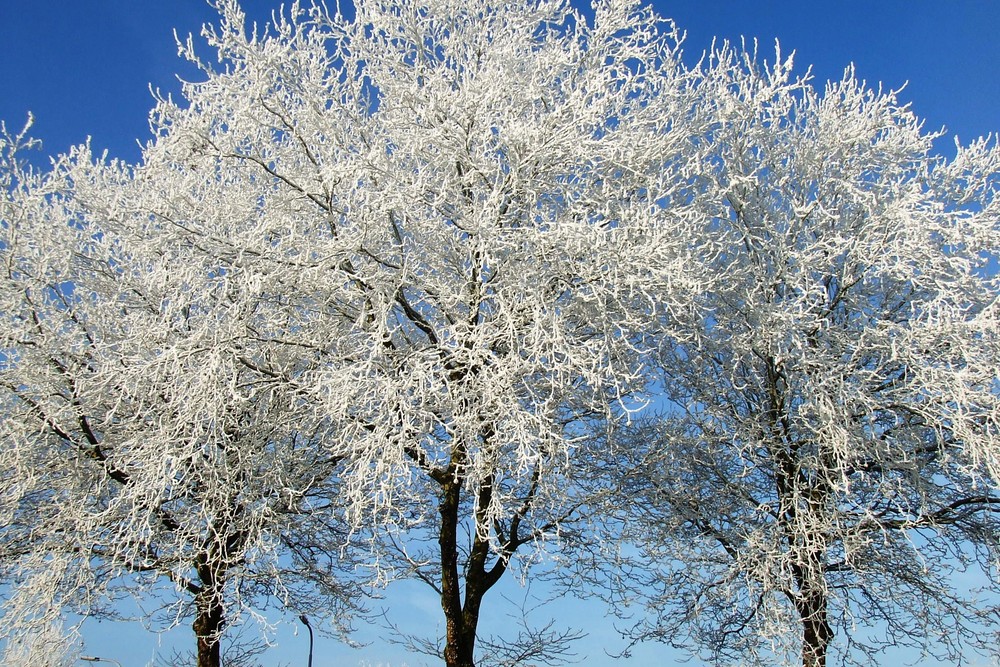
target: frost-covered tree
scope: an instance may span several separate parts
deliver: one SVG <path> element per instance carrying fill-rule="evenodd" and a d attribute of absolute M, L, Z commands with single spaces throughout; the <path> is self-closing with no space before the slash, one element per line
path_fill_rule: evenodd
<path fill-rule="evenodd" d="M 401 565 L 439 592 L 445 619 L 444 660 L 450 665 L 473 664 L 482 601 L 520 552 L 534 553 L 554 540 L 578 503 L 569 473 L 574 449 L 588 422 L 608 419 L 638 382 L 621 298 L 631 298 L 625 229 L 631 219 L 662 215 L 650 202 L 673 196 L 684 181 L 673 161 L 693 148 L 684 126 L 698 127 L 687 75 L 677 60 L 675 39 L 652 15 L 622 2 L 597 6 L 592 26 L 562 2 L 529 3 L 517 11 L 487 1 L 468 3 L 361 3 L 354 18 L 296 11 L 268 37 L 247 35 L 238 8 L 225 5 L 223 25 L 209 37 L 227 66 L 219 73 L 203 62 L 207 81 L 187 87 L 188 109 L 164 102 L 157 111 L 161 134 L 137 180 L 147 203 L 130 208 L 149 212 L 184 247 L 241 265 L 232 279 L 256 281 L 245 292 L 249 311 L 262 302 L 281 304 L 288 319 L 262 326 L 257 339 L 299 355 L 293 367 L 254 362 L 254 367 L 315 402 L 318 413 L 338 426 L 324 446 L 344 461 L 343 482 L 353 521 L 379 526 L 388 521 L 408 527 Z M 657 255 L 665 258 L 657 275 L 672 272 L 669 249 L 679 226 L 663 224 Z M 219 194 L 208 199 L 181 194 L 206 184 Z M 252 203 L 253 211 L 232 214 L 235 199 Z"/>
<path fill-rule="evenodd" d="M 33 550 L 35 570 L 55 552 L 64 574 L 34 584 L 59 607 L 61 586 L 96 596 L 126 571 L 164 571 L 194 596 L 198 634 L 210 645 L 220 632 L 220 611 L 282 540 L 309 555 L 337 540 L 325 534 L 314 544 L 286 537 L 281 527 L 292 506 L 320 525 L 341 518 L 385 541 L 405 528 L 408 537 L 384 565 L 413 573 L 438 591 L 445 619 L 444 659 L 448 665 L 473 665 L 480 612 L 487 593 L 523 553 L 525 563 L 560 537 L 562 524 L 577 515 L 581 499 L 570 474 L 575 454 L 593 424 L 611 423 L 645 379 L 634 352 L 646 287 L 672 282 L 685 265 L 679 254 L 690 174 L 685 164 L 705 126 L 693 76 L 679 63 L 677 35 L 653 13 L 632 2 L 599 2 L 588 19 L 562 1 L 538 0 L 515 7 L 497 1 L 359 2 L 352 17 L 295 3 L 268 28 L 248 28 L 237 2 L 219 0 L 220 24 L 204 32 L 221 65 L 199 58 L 192 39 L 181 48 L 202 70 L 202 81 L 183 85 L 183 104 L 161 99 L 150 118 L 155 136 L 134 168 L 77 154 L 65 168 L 65 196 L 37 196 L 31 224 L 6 223 L 8 362 L 5 366 L 11 432 L 25 458 L 13 464 L 23 479 L 36 462 L 62 456 L 47 479 L 17 487 L 18 508 L 75 506 L 82 511 L 52 515 L 52 545 Z M 330 506 L 307 505 L 310 492 L 338 491 Z M 41 522 L 26 517 L 26 539 L 36 539 Z M 30 228 L 45 249 L 17 238 Z M 15 203 L 10 221 L 28 210 Z M 640 241 L 649 254 L 629 252 Z"/>
<path fill-rule="evenodd" d="M 732 70 L 731 80 L 712 95 L 721 111 L 706 154 L 702 228 L 689 240 L 704 286 L 692 310 L 672 312 L 656 356 L 662 373 L 661 414 L 621 435 L 614 459 L 627 470 L 628 531 L 641 547 L 644 574 L 635 579 L 654 616 L 634 629 L 638 638 L 696 644 L 718 660 L 770 664 L 777 659 L 820 667 L 832 656 L 851 664 L 867 664 L 885 646 L 908 645 L 952 661 L 963 644 L 995 649 L 1000 452 L 1000 341 L 997 260 L 1000 255 L 1000 149 L 983 139 L 957 148 L 955 158 L 940 157 L 918 119 L 893 93 L 871 90 L 850 71 L 822 91 L 790 77 L 790 59 L 768 68 L 727 49 L 715 56 Z M 985 593 L 961 592 L 965 571 L 979 572 Z"/>
<path fill-rule="evenodd" d="M 615 266 L 629 217 L 649 216 L 651 201 L 674 194 L 680 180 L 664 164 L 690 149 L 685 123 L 696 125 L 672 38 L 652 17 L 627 6 L 597 6 L 593 29 L 563 3 L 530 3 L 520 15 L 500 4 L 488 3 L 365 5 L 357 22 L 374 24 L 373 36 L 358 48 L 378 97 L 376 115 L 379 155 L 370 182 L 355 191 L 366 199 L 349 223 L 364 222 L 367 254 L 351 262 L 365 278 L 364 310 L 377 314 L 364 329 L 369 362 L 335 378 L 355 390 L 338 410 L 354 410 L 369 395 L 364 416 L 362 492 L 369 499 L 373 482 L 410 496 L 414 522 L 401 549 L 407 568 L 439 594 L 445 618 L 443 657 L 448 665 L 473 665 L 480 612 L 487 593 L 526 550 L 521 566 L 549 542 L 557 546 L 561 528 L 579 516 L 572 472 L 574 450 L 593 423 L 613 419 L 617 401 L 643 382 L 632 362 L 627 313 L 618 301 L 628 289 L 630 267 Z M 667 242 L 657 256 L 667 258 L 661 271 L 668 274 L 674 261 Z M 370 476 L 369 452 L 377 453 L 382 479 Z"/>
<path fill-rule="evenodd" d="M 170 625 L 185 617 L 193 618 L 198 666 L 218 666 L 223 629 L 268 602 L 310 613 L 353 602 L 354 596 L 301 547 L 306 514 L 325 509 L 334 499 L 336 457 L 317 445 L 326 434 L 322 425 L 300 420 L 300 406 L 240 357 L 240 350 L 218 343 L 234 335 L 226 328 L 250 326 L 248 318 L 231 317 L 234 303 L 218 263 L 205 267 L 193 255 L 151 251 L 140 234 L 119 234 L 99 205 L 130 173 L 123 165 L 94 165 L 85 149 L 58 160 L 50 174 L 27 171 L 15 155 L 24 137 L 3 137 L 0 256 L 3 261 L 2 331 L 3 479 L 4 528 L 0 532 L 0 554 L 12 587 L 4 617 L 4 631 L 15 647 L 69 610 L 85 616 L 116 613 L 116 599 L 146 592 L 141 605 Z M 326 545 L 343 543 L 332 532 Z"/>

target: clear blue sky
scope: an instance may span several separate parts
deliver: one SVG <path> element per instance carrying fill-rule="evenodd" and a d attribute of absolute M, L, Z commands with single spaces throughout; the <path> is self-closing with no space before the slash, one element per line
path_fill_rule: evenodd
<path fill-rule="evenodd" d="M 736 41 L 742 35 L 759 40 L 763 54 L 771 53 L 775 37 L 780 39 L 785 51 L 795 50 L 800 67 L 812 64 L 817 79 L 838 78 L 847 64 L 854 61 L 861 77 L 895 88 L 909 81 L 904 97 L 932 128 L 946 127 L 965 141 L 1000 129 L 1000 2 L 993 0 L 661 0 L 654 4 L 688 33 L 687 51 L 693 55 L 708 47 L 714 35 Z M 123 158 L 137 158 L 136 139 L 148 136 L 146 114 L 151 104 L 148 85 L 176 91 L 176 72 L 194 75 L 177 57 L 171 29 L 183 34 L 197 32 L 201 24 L 213 18 L 213 10 L 202 0 L 0 0 L 0 117 L 11 126 L 20 125 L 29 109 L 37 116 L 35 135 L 44 140 L 47 152 L 60 152 L 92 135 L 95 145 Z M 252 19 L 266 20 L 278 0 L 245 0 L 244 5 Z"/>
<path fill-rule="evenodd" d="M 1000 129 L 1000 0 L 662 0 L 653 4 L 689 34 L 685 49 L 693 56 L 708 48 L 714 35 L 736 42 L 742 36 L 759 39 L 762 55 L 769 56 L 778 37 L 785 53 L 794 49 L 800 70 L 811 64 L 817 81 L 840 77 L 845 65 L 855 63 L 859 77 L 894 89 L 909 81 L 902 96 L 927 123 L 927 129 L 946 128 L 966 141 Z M 0 0 L 0 118 L 18 130 L 30 109 L 37 119 L 33 135 L 43 140 L 46 153 L 59 153 L 91 136 L 95 147 L 132 161 L 139 157 L 137 140 L 147 140 L 147 112 L 152 103 L 148 86 L 177 91 L 175 74 L 196 75 L 177 57 L 172 31 L 196 33 L 202 23 L 213 19 L 213 10 L 200 0 Z M 88 653 L 117 658 L 126 666 L 146 664 L 157 644 L 147 633 L 116 624 L 88 622 L 84 627 Z M 602 649 L 620 647 L 600 607 L 566 603 L 538 614 L 540 619 L 564 616 L 566 623 L 592 633 L 578 648 L 586 665 L 626 664 L 606 658 Z M 328 639 L 318 642 L 315 665 L 424 664 L 385 644 L 371 631 L 361 636 L 371 646 L 355 653 Z M 442 620 L 434 599 L 412 584 L 404 584 L 387 600 L 401 619 L 440 628 Z M 263 664 L 305 664 L 305 635 L 293 636 L 289 629 L 278 636 L 279 647 L 263 658 Z M 677 655 L 651 645 L 627 665 L 670 665 Z M 252 18 L 264 22 L 278 1 L 245 0 L 244 5 Z M 186 626 L 176 636 L 181 645 L 191 641 Z M 505 592 L 517 599 L 523 595 L 514 585 Z M 487 615 L 499 597 L 487 600 Z"/>

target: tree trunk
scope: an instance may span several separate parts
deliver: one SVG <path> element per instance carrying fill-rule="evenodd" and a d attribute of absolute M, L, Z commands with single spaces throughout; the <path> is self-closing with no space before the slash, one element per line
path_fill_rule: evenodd
<path fill-rule="evenodd" d="M 506 559 L 500 559 L 487 569 L 486 565 L 490 552 L 489 539 L 482 533 L 485 522 L 485 509 L 489 504 L 492 493 L 492 477 L 488 477 L 480 486 L 476 518 L 477 528 L 465 567 L 465 588 L 463 601 L 458 563 L 457 535 L 459 522 L 459 507 L 461 495 L 461 483 L 453 480 L 443 482 L 439 508 L 441 522 L 439 536 L 442 570 L 441 602 L 446 620 L 446 641 L 444 656 L 446 667 L 475 667 L 474 657 L 481 606 L 485 594 L 494 586 L 507 568 Z"/>
<path fill-rule="evenodd" d="M 457 628 L 457 632 L 451 632 L 456 629 L 450 618 L 447 625 L 448 629 L 445 651 L 445 663 L 447 667 L 475 667 L 474 657 L 475 637 L 475 631 L 470 632 L 464 627 Z"/>
<path fill-rule="evenodd" d="M 216 583 L 214 574 L 208 566 L 201 566 L 199 571 L 202 584 L 195 596 L 196 617 L 192 625 L 197 641 L 197 667 L 221 667 L 221 637 L 225 621 L 224 610 L 221 593 Z"/>
<path fill-rule="evenodd" d="M 441 562 L 441 602 L 446 622 L 446 643 L 444 651 L 444 657 L 447 667 L 474 667 L 475 627 L 469 629 L 466 624 L 462 606 L 460 576 L 458 565 L 457 533 L 458 529 L 461 483 L 451 478 L 443 483 L 439 505 L 440 522 L 439 531 L 439 542 Z"/>
<path fill-rule="evenodd" d="M 224 622 L 222 606 L 217 600 L 205 601 L 198 599 L 197 604 L 197 614 L 192 626 L 197 638 L 197 667 L 221 667 L 221 634 Z"/>
<path fill-rule="evenodd" d="M 827 601 L 825 592 L 819 588 L 805 593 L 798 604 L 798 608 L 803 629 L 802 660 L 803 667 L 825 667 L 828 647 L 833 634 L 827 618 Z"/>

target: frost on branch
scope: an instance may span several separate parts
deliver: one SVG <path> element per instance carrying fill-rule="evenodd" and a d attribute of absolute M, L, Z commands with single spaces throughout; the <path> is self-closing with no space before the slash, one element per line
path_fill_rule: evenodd
<path fill-rule="evenodd" d="M 65 634 L 62 623 L 55 621 L 46 625 L 39 626 L 36 632 L 22 635 L 7 643 L 3 652 L 3 664 L 13 667 L 30 667 L 41 664 L 54 667 L 72 667 L 79 664 L 79 646 L 78 637 L 72 633 Z"/>

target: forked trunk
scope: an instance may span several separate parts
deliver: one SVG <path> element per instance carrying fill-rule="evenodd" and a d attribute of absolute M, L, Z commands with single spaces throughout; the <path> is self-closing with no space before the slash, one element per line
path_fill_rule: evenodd
<path fill-rule="evenodd" d="M 469 590 L 468 580 L 464 606 L 457 618 L 447 617 L 447 632 L 445 654 L 445 660 L 447 667 L 475 667 L 474 657 L 479 617 L 479 611 L 484 591 L 479 589 L 478 582 L 473 582 L 473 591 Z"/>
<path fill-rule="evenodd" d="M 485 595 L 497 582 L 507 568 L 506 559 L 501 559 L 487 569 L 486 565 L 490 551 L 488 540 L 478 532 L 473 538 L 473 544 L 464 568 L 465 578 L 465 589 L 462 595 L 458 561 L 459 552 L 457 542 L 461 485 L 454 481 L 446 481 L 442 486 L 439 508 L 441 519 L 439 536 L 442 570 L 441 601 L 446 621 L 446 641 L 444 656 L 446 667 L 475 667 L 475 650 L 481 605 Z M 488 479 L 480 488 L 477 512 L 477 523 L 482 524 L 484 517 L 483 513 L 492 492 L 492 480 Z"/>
<path fill-rule="evenodd" d="M 449 619 L 445 651 L 445 663 L 447 667 L 475 667 L 474 657 L 475 639 L 475 631 L 470 635 L 464 628 L 455 626 Z"/>
<path fill-rule="evenodd" d="M 459 570 L 457 540 L 461 486 L 458 482 L 449 480 L 442 487 L 439 509 L 441 521 L 439 529 L 439 541 L 442 571 L 441 602 L 446 622 L 446 643 L 444 651 L 444 658 L 447 667 L 475 667 L 474 656 L 477 623 L 473 622 L 470 628 L 463 610 Z"/>

